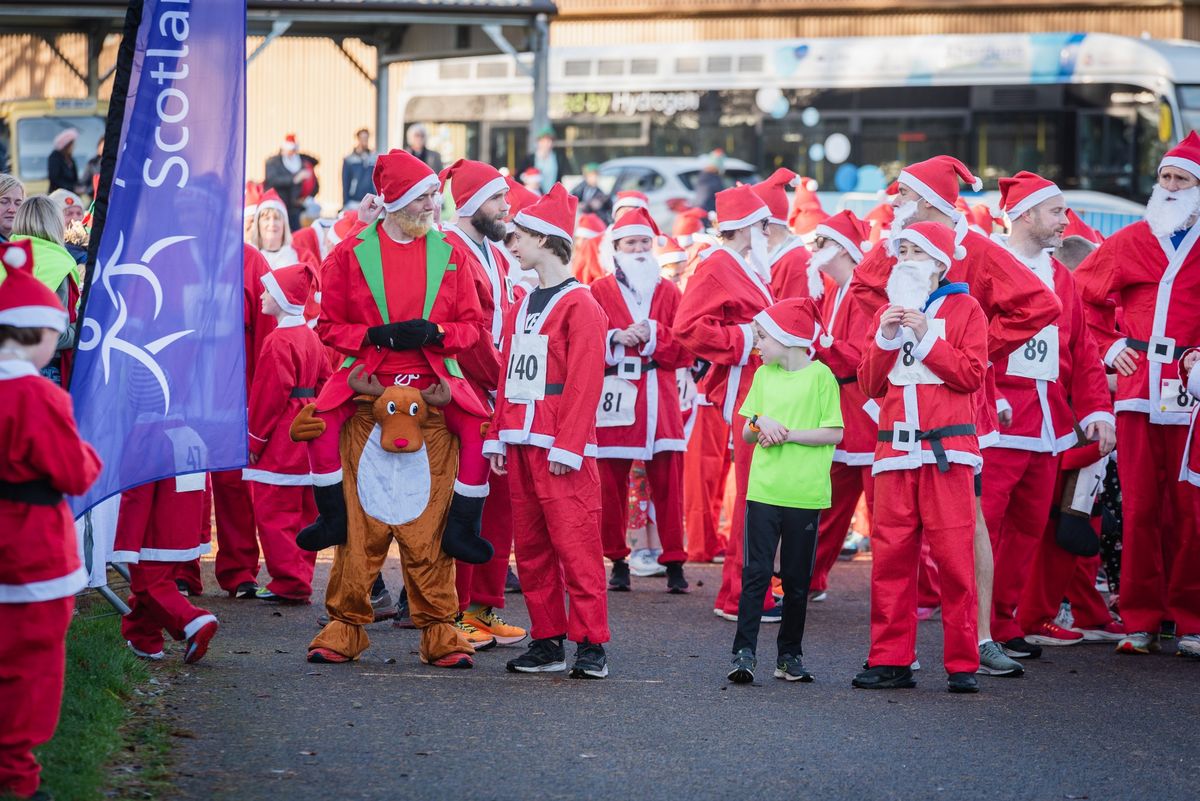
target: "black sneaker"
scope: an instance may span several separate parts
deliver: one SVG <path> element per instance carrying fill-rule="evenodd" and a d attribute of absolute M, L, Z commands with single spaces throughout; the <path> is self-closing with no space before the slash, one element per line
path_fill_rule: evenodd
<path fill-rule="evenodd" d="M 628 563 L 623 560 L 613 560 L 612 567 L 611 576 L 608 583 L 608 589 L 612 591 L 618 591 L 625 592 L 630 591 L 631 586 L 630 581 L 630 573 Z"/>
<path fill-rule="evenodd" d="M 575 662 L 570 672 L 570 677 L 578 679 L 603 679 L 609 675 L 605 650 L 601 644 L 593 644 L 585 640 L 577 646 L 577 650 Z"/>
<path fill-rule="evenodd" d="M 864 689 L 893 689 L 912 688 L 917 685 L 910 666 L 879 666 L 869 668 L 856 675 L 852 681 L 853 687 Z"/>
<path fill-rule="evenodd" d="M 1177 629 L 1175 621 L 1169 620 L 1163 620 L 1160 625 L 1159 640 L 1171 640 L 1175 639 L 1177 633 Z"/>
<path fill-rule="evenodd" d="M 667 576 L 667 589 L 670 594 L 686 594 L 689 590 L 689 585 L 683 574 L 683 562 L 674 562 L 666 564 Z"/>
<path fill-rule="evenodd" d="M 776 624 L 781 623 L 782 617 L 783 607 L 781 603 L 776 603 L 771 609 L 763 610 L 761 618 L 761 623 L 766 624 Z"/>
<path fill-rule="evenodd" d="M 1013 659 L 1035 659 L 1040 658 L 1042 651 L 1042 646 L 1029 642 L 1023 638 L 1013 638 L 1001 644 L 1004 654 Z"/>
<path fill-rule="evenodd" d="M 556 638 L 534 639 L 525 653 L 518 657 L 507 662 L 506 669 L 510 672 L 534 673 L 543 672 L 558 672 L 566 670 L 564 642 L 565 635 Z"/>
<path fill-rule="evenodd" d="M 257 599 L 258 586 L 253 582 L 243 582 L 236 587 L 232 594 L 233 597 L 240 600 L 245 599 Z"/>
<path fill-rule="evenodd" d="M 754 670 L 756 666 L 755 653 L 748 648 L 743 648 L 735 654 L 732 664 L 732 668 L 727 675 L 727 679 L 731 682 L 739 684 L 750 684 L 754 679 Z"/>
<path fill-rule="evenodd" d="M 505 593 L 510 593 L 521 594 L 522 590 L 520 582 L 518 577 L 510 565 L 507 569 L 507 573 L 505 583 Z"/>
<path fill-rule="evenodd" d="M 777 659 L 773 677 L 790 681 L 797 681 L 808 683 L 813 681 L 813 675 L 805 669 L 802 663 L 802 658 L 798 655 L 780 655 Z"/>
<path fill-rule="evenodd" d="M 978 693 L 980 688 L 977 680 L 975 674 L 967 672 L 959 672 L 949 674 L 947 684 L 949 693 L 965 694 Z"/>
<path fill-rule="evenodd" d="M 181 579 L 176 579 L 175 582 L 178 592 L 186 597 L 190 597 L 192 593 L 190 587 L 187 582 Z"/>

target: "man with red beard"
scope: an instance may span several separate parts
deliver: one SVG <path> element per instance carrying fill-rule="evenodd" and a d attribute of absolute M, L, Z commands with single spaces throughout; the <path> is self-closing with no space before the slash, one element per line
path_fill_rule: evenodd
<path fill-rule="evenodd" d="M 1061 310 L 1061 303 L 1041 281 L 1029 281 L 1029 269 L 1017 261 L 1003 246 L 976 232 L 969 231 L 965 217 L 955 208 L 960 178 L 978 191 L 983 185 L 962 162 L 947 156 L 939 156 L 906 167 L 887 191 L 895 196 L 892 240 L 907 226 L 919 222 L 935 222 L 954 230 L 954 241 L 962 246 L 966 256 L 953 258 L 946 280 L 966 284 L 988 319 L 988 362 L 997 364 L 1056 319 Z M 978 625 L 981 654 L 999 670 L 1015 670 L 1011 659 L 983 646 L 991 642 L 990 621 L 993 557 L 985 523 L 977 504 L 974 563 L 980 610 Z M 849 299 L 863 306 L 863 314 L 872 315 L 887 302 L 885 287 L 896 260 L 890 247 L 880 247 L 868 254 L 858 268 Z M 982 449 L 998 439 L 994 383 L 985 381 L 975 397 L 977 435 Z M 1039 647 L 1021 641 L 1004 643 L 1008 654 L 1031 658 L 1041 652 Z"/>
<path fill-rule="evenodd" d="M 797 174 L 785 168 L 779 168 L 768 179 L 753 186 L 754 191 L 763 201 L 770 211 L 767 229 L 769 254 L 768 259 L 771 277 L 770 286 L 775 299 L 811 297 L 808 281 L 808 265 L 810 255 L 802 238 L 791 233 L 787 225 L 788 205 L 787 188 L 797 186 L 801 180 Z"/>
<path fill-rule="evenodd" d="M 1023 638 L 1037 645 L 1058 646 L 1080 643 L 1084 636 L 1045 619 L 1029 630 L 1018 623 L 1016 611 L 1053 504 L 1060 453 L 1077 444 L 1076 428 L 1083 429 L 1089 440 L 1099 441 L 1101 456 L 1111 451 L 1115 443 L 1115 422 L 1105 374 L 1094 339 L 1087 329 L 1082 303 L 1069 270 L 1047 251 L 1060 247 L 1067 222 L 1065 198 L 1055 183 L 1025 171 L 1000 180 L 1001 208 L 1011 222 L 1011 235 L 1000 241 L 1044 284 L 1054 290 L 1064 308 L 1059 317 L 1006 359 L 993 365 L 999 406 L 1000 442 L 984 451 L 982 508 L 993 548 L 995 567 L 991 621 L 992 635 L 1002 642 Z M 981 665 L 980 672 L 992 670 L 986 665 Z"/>
<path fill-rule="evenodd" d="M 1159 649 L 1158 633 L 1164 620 L 1175 621 L 1179 653 L 1200 657 L 1200 541 L 1194 504 L 1197 487 L 1178 480 L 1193 403 L 1180 376 L 1178 360 L 1190 349 L 1200 345 L 1200 211 L 1200 137 L 1193 131 L 1163 158 L 1144 219 L 1111 235 L 1075 272 L 1075 280 L 1092 313 L 1091 320 L 1105 363 L 1115 368 L 1118 375 L 1115 408 L 1119 474 L 1124 504 L 1120 610 L 1128 635 L 1117 644 L 1118 653 L 1145 654 Z M 1105 305 L 1114 294 L 1124 311 L 1124 333 L 1114 331 Z"/>
<path fill-rule="evenodd" d="M 633 460 L 643 460 L 656 515 L 655 520 L 663 548 L 657 561 L 666 567 L 668 592 L 679 594 L 689 590 L 682 568 L 686 557 L 683 532 L 683 452 L 686 446 L 675 370 L 691 365 L 693 357 L 680 345 L 672 331 L 681 295 L 673 283 L 661 279 L 659 264 L 651 249 L 660 232 L 646 209 L 637 208 L 623 213 L 612 228 L 615 271 L 592 284 L 592 295 L 608 317 L 604 386 L 596 416 L 598 462 L 603 500 L 601 530 L 605 554 L 613 563 L 609 588 L 618 591 L 630 590 L 627 540 L 629 478 Z"/>
<path fill-rule="evenodd" d="M 810 590 L 811 601 L 825 601 L 829 573 L 837 559 L 860 497 L 865 492 L 871 498 L 871 466 L 874 459 L 877 425 L 863 408 L 870 402 L 857 382 L 857 369 L 861 359 L 861 333 L 869 327 L 871 321 L 863 317 L 860 306 L 845 301 L 856 266 L 870 249 L 868 224 L 856 217 L 852 211 L 844 210 L 814 228 L 813 255 L 807 266 L 806 282 L 809 293 L 819 303 L 826 330 L 815 345 L 816 358 L 831 368 L 840 386 L 840 402 L 844 426 L 842 440 L 834 452 L 831 473 L 831 507 L 821 514 L 817 550 Z M 824 277 L 831 279 L 833 285 L 826 295 Z"/>
<path fill-rule="evenodd" d="M 698 357 L 712 364 L 698 388 L 721 413 L 726 425 L 732 424 L 732 415 L 744 400 L 760 360 L 753 352 L 752 319 L 774 302 L 769 286 L 766 225 L 771 212 L 749 186 L 739 186 L 716 193 L 718 230 L 724 245 L 704 252 L 702 261 L 688 284 L 676 315 L 674 334 L 680 343 Z M 736 621 L 741 590 L 743 529 L 750 463 L 754 448 L 741 437 L 733 437 L 736 493 L 729 544 L 713 614 Z M 765 612 L 763 621 L 778 622 L 782 611 L 777 608 Z"/>

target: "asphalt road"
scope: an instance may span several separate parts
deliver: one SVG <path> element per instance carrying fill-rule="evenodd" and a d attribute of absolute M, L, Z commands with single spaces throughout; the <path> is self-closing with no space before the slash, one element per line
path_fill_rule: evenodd
<path fill-rule="evenodd" d="M 1120 657 L 1101 644 L 1052 649 L 1020 679 L 981 678 L 983 692 L 971 697 L 946 693 L 939 622 L 921 623 L 917 689 L 869 693 L 849 686 L 867 650 L 869 562 L 837 565 L 829 602 L 810 607 L 805 662 L 817 677 L 813 684 L 784 683 L 762 668 L 755 684 L 734 687 L 724 680 L 734 626 L 711 615 L 720 566 L 688 566 L 692 595 L 666 596 L 664 579 L 634 579 L 634 592 L 611 596 L 610 679 L 597 681 L 505 673 L 504 664 L 520 647 L 498 648 L 478 655 L 474 671 L 440 671 L 418 663 L 416 631 L 371 626 L 372 646 L 359 663 L 309 666 L 303 658 L 321 606 L 278 608 L 260 602 L 204 598 L 223 626 L 205 661 L 174 679 L 170 702 L 177 717 L 178 798 L 241 801 L 359 799 L 824 799 L 1195 799 L 1200 796 L 1200 663 L 1172 656 Z M 774 657 L 774 627 L 764 626 L 759 653 L 767 663 Z M 507 619 L 528 624 L 522 597 L 511 595 Z M 386 567 L 389 586 L 399 587 L 396 557 Z M 329 562 L 318 564 L 318 585 L 323 586 Z"/>

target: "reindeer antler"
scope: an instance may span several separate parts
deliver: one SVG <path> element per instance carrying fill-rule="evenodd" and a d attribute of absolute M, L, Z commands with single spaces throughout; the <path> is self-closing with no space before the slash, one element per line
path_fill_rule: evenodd
<path fill-rule="evenodd" d="M 443 407 L 449 404 L 451 400 L 451 391 L 449 385 L 445 383 L 440 382 L 420 391 L 421 396 L 429 406 L 439 407 Z"/>
<path fill-rule="evenodd" d="M 361 395 L 376 396 L 382 395 L 384 391 L 384 387 L 376 376 L 372 375 L 365 381 L 361 377 L 366 365 L 359 364 L 352 368 L 347 380 L 347 384 L 357 393 Z"/>

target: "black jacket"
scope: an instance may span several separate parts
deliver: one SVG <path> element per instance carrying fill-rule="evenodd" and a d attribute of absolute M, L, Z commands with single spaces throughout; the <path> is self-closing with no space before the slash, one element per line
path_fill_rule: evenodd
<path fill-rule="evenodd" d="M 67 156 L 62 151 L 56 150 L 49 154 L 47 162 L 47 168 L 49 184 L 48 192 L 52 192 L 57 189 L 62 188 L 72 192 L 77 192 L 79 184 L 77 168 L 73 159 Z"/>

